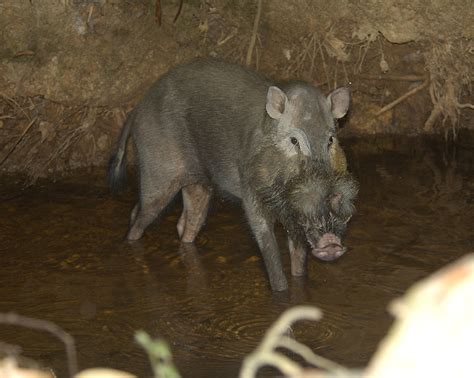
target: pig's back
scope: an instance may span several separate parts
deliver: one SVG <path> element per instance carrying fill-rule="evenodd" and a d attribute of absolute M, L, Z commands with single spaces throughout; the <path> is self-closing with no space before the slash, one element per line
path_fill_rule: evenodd
<path fill-rule="evenodd" d="M 212 181 L 223 190 L 240 197 L 239 163 L 243 160 L 250 144 L 248 139 L 253 137 L 263 121 L 265 114 L 266 93 L 270 84 L 256 73 L 239 66 L 216 61 L 199 60 L 177 68 L 171 71 L 164 80 L 169 91 L 180 100 L 172 107 L 178 107 L 184 117 L 186 130 L 182 133 L 187 136 L 182 138 L 183 148 L 190 152 L 189 147 L 190 142 L 194 147 L 192 152 L 197 155 L 201 166 Z"/>

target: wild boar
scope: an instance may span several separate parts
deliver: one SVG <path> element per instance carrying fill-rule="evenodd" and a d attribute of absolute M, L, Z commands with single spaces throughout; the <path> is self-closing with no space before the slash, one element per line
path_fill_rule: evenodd
<path fill-rule="evenodd" d="M 278 85 L 243 67 L 218 61 L 202 59 L 174 68 L 160 78 L 132 111 L 125 122 L 115 154 L 111 158 L 108 177 L 112 188 L 118 188 L 124 179 L 126 146 L 130 133 L 135 143 L 140 171 L 140 197 L 131 214 L 127 240 L 137 240 L 180 190 L 183 195 L 183 211 L 176 227 L 183 243 L 193 242 L 204 223 L 213 192 L 225 192 L 241 200 L 249 223 L 261 251 L 273 290 L 280 291 L 288 288 L 274 231 L 274 222 L 280 222 L 288 232 L 292 275 L 305 274 L 306 251 L 310 250 L 319 259 L 332 260 L 341 256 L 345 251 L 341 241 L 348 221 L 355 210 L 353 202 L 357 194 L 357 181 L 347 172 L 345 156 L 338 143 L 335 120 L 343 118 L 349 109 L 350 95 L 348 88 L 338 88 L 326 96 L 318 89 L 308 83 L 295 81 Z"/>

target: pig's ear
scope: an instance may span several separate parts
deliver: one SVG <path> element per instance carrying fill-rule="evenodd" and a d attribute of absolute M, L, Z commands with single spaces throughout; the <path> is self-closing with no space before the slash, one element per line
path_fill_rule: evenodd
<path fill-rule="evenodd" d="M 275 86 L 270 86 L 267 93 L 266 110 L 270 117 L 277 120 L 280 119 L 286 108 L 288 101 L 286 94 L 282 90 Z"/>
<path fill-rule="evenodd" d="M 349 88 L 345 87 L 340 87 L 342 88 L 338 88 L 329 94 L 327 98 L 329 104 L 334 118 L 337 119 L 343 118 L 347 113 L 350 103 L 350 92 Z"/>

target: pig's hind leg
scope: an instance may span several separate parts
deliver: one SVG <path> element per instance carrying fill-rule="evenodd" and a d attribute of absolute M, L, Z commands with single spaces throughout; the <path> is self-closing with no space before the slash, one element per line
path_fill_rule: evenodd
<path fill-rule="evenodd" d="M 206 219 L 212 192 L 210 188 L 204 185 L 198 184 L 192 184 L 182 188 L 183 206 L 183 210 L 177 225 L 177 230 L 182 242 L 187 243 L 193 243 Z"/>
<path fill-rule="evenodd" d="M 150 108 L 150 104 L 146 105 L 137 116 L 132 134 L 137 148 L 140 176 L 140 200 L 131 213 L 129 233 L 128 231 L 127 240 L 136 240 L 141 238 L 145 230 L 160 214 L 182 188 L 190 182 L 190 178 L 194 171 L 192 150 L 188 152 L 183 146 L 189 145 L 185 131 L 186 127 L 185 120 L 173 111 L 175 105 L 171 104 L 160 103 L 156 108 Z"/>
<path fill-rule="evenodd" d="M 126 239 L 133 241 L 141 238 L 145 230 L 158 216 L 162 211 L 172 200 L 181 188 L 182 186 L 182 179 L 178 176 L 172 180 L 166 185 L 161 186 L 155 185 L 157 189 L 153 191 L 149 190 L 142 191 L 139 204 L 137 204 L 132 212 L 131 219 L 131 225 Z"/>

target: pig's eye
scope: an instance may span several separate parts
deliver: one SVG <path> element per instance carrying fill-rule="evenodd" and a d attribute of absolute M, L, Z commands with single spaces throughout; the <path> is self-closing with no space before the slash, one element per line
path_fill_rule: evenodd
<path fill-rule="evenodd" d="M 297 139 L 298 138 L 292 137 L 291 136 L 290 140 L 293 145 L 298 145 L 299 143 Z"/>
<path fill-rule="evenodd" d="M 332 135 L 331 137 L 330 135 L 328 143 L 328 147 L 330 147 L 333 143 L 334 139 Z"/>

